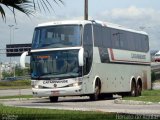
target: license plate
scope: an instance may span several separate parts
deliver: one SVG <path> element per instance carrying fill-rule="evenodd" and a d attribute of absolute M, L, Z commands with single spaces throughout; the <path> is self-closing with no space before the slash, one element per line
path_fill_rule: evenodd
<path fill-rule="evenodd" d="M 59 91 L 52 91 L 52 95 L 54 96 L 58 96 L 59 95 Z"/>

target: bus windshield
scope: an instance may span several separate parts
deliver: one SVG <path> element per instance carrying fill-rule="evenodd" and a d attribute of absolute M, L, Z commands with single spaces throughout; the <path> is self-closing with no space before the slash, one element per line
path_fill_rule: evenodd
<path fill-rule="evenodd" d="M 47 80 L 54 79 L 62 79 L 71 78 L 80 77 L 82 72 L 81 69 L 81 67 L 79 67 L 78 60 L 78 51 L 80 50 L 67 50 L 63 51 L 58 51 L 44 52 L 32 53 L 31 60 L 31 73 L 32 79 L 43 79 Z"/>
<path fill-rule="evenodd" d="M 54 48 L 69 47 L 73 47 L 82 45 L 81 44 L 81 26 L 79 25 L 56 25 L 58 26 L 54 26 L 40 27 L 36 28 L 34 33 L 32 45 L 32 49 Z"/>

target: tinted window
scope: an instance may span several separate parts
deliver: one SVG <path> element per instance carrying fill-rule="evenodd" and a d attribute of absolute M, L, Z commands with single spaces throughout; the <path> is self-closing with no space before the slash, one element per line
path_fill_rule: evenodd
<path fill-rule="evenodd" d="M 33 38 L 32 49 L 43 48 L 50 48 L 65 47 L 69 47 L 80 46 L 81 44 L 81 26 L 77 25 L 61 25 L 57 26 L 41 27 L 35 29 L 35 32 Z"/>
<path fill-rule="evenodd" d="M 148 36 L 145 35 L 144 37 L 143 44 L 145 53 L 146 52 L 149 50 L 149 40 Z"/>
<path fill-rule="evenodd" d="M 110 28 L 104 27 L 102 29 L 102 39 L 103 47 L 107 48 L 111 48 L 112 44 L 111 39 L 111 32 Z"/>
<path fill-rule="evenodd" d="M 79 50 L 67 50 L 65 51 L 57 51 L 45 52 L 41 52 L 33 53 L 31 57 L 31 74 L 32 78 L 41 79 L 50 79 L 57 78 L 59 79 L 75 77 L 81 76 L 81 68 L 79 67 L 78 60 L 78 54 Z"/>
<path fill-rule="evenodd" d="M 94 25 L 93 29 L 94 27 L 94 45 L 97 47 L 101 47 L 102 45 L 102 26 L 98 25 Z"/>
<path fill-rule="evenodd" d="M 134 34 L 130 32 L 127 32 L 126 35 L 126 39 L 128 43 L 128 50 L 130 50 L 135 51 L 136 49 L 135 43 Z"/>
<path fill-rule="evenodd" d="M 134 38 L 135 42 L 136 51 L 141 51 L 141 38 L 139 37 L 142 37 L 138 34 L 134 34 Z"/>
<path fill-rule="evenodd" d="M 128 49 L 128 45 L 127 36 L 127 32 L 122 30 L 121 29 L 119 33 L 121 34 L 119 34 L 120 40 L 120 49 Z"/>
<path fill-rule="evenodd" d="M 112 43 L 112 47 L 118 49 L 120 48 L 120 32 L 116 29 L 111 29 L 111 37 Z"/>
<path fill-rule="evenodd" d="M 141 34 L 117 29 L 104 27 L 99 25 L 94 25 L 94 34 L 95 46 L 103 48 L 110 48 L 119 49 L 135 51 L 143 52 L 147 52 L 149 49 L 149 45 L 148 36 L 146 35 Z"/>
<path fill-rule="evenodd" d="M 84 26 L 83 42 L 84 52 L 84 63 L 83 70 L 83 74 L 86 75 L 90 72 L 92 64 L 93 56 L 93 48 L 92 33 L 92 28 L 91 24 L 88 24 Z"/>
<path fill-rule="evenodd" d="M 88 25 L 85 25 L 84 29 L 83 42 L 84 45 L 92 45 L 93 44 L 92 39 L 92 28 L 90 24 L 86 24 Z"/>

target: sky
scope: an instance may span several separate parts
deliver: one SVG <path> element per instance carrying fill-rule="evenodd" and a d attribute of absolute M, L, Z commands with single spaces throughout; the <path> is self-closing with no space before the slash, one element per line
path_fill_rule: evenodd
<path fill-rule="evenodd" d="M 158 0 L 104 0 L 88 0 L 89 2 L 89 19 L 91 19 L 109 22 L 122 25 L 127 27 L 128 28 L 139 30 L 143 30 L 149 34 L 150 42 L 150 49 L 153 50 L 160 50 L 160 28 L 159 30 L 160 24 L 160 1 Z M 33 32 L 35 27 L 40 23 L 51 21 L 64 20 L 83 20 L 84 12 L 84 0 L 62 0 L 64 1 L 64 5 L 59 5 L 55 4 L 52 2 L 54 9 L 54 10 L 49 13 L 41 12 L 36 13 L 35 16 L 28 17 L 24 14 L 19 12 L 20 11 L 16 11 L 16 17 L 17 23 L 15 23 L 13 14 L 4 6 L 6 12 L 6 16 L 7 18 L 6 23 L 5 23 L 0 16 L 0 49 L 5 49 L 6 44 L 13 43 L 11 44 L 31 43 L 32 41 Z M 0 62 L 7 61 L 9 61 L 9 58 L 6 58 L 4 54 L 0 54 Z M 10 37 L 10 27 L 7 25 L 14 25 L 11 29 L 12 33 Z M 20 58 L 16 58 L 17 61 Z M 10 42 L 10 38 L 11 36 L 11 40 Z"/>

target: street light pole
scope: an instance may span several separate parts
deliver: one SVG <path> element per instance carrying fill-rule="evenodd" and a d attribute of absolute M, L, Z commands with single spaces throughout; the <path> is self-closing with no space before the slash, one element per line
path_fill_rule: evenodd
<path fill-rule="evenodd" d="M 10 28 L 10 45 L 11 43 L 12 37 L 11 34 L 12 36 L 11 31 L 12 33 L 11 29 L 14 25 L 8 25 Z"/>
<path fill-rule="evenodd" d="M 15 38 L 15 30 L 18 30 L 19 28 L 16 27 L 13 29 L 13 40 L 12 41 L 13 41 L 13 45 L 15 41 L 14 41 L 14 38 Z M 16 76 L 15 67 L 16 67 L 16 64 L 15 61 L 13 63 L 14 70 L 13 71 L 14 71 L 14 77 Z M 15 60 L 15 59 L 14 59 Z"/>
<path fill-rule="evenodd" d="M 15 36 L 15 31 L 19 29 L 20 28 L 15 27 L 13 30 L 13 37 L 12 44 L 14 44 L 15 40 L 14 42 Z"/>
<path fill-rule="evenodd" d="M 10 29 L 10 43 L 8 44 L 11 44 L 12 38 L 12 29 L 11 28 L 15 25 L 8 25 Z M 11 56 L 10 58 L 10 65 L 11 63 Z"/>
<path fill-rule="evenodd" d="M 85 0 L 84 11 L 84 19 L 87 20 L 88 20 L 88 0 Z"/>

